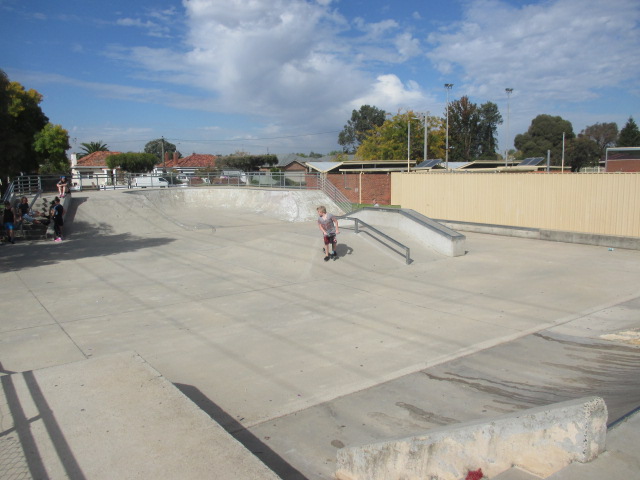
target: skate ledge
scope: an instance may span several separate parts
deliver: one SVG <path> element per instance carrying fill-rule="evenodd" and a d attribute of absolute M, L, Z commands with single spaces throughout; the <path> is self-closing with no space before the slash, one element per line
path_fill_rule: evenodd
<path fill-rule="evenodd" d="M 396 478 L 430 478 L 438 480 L 464 478 L 468 471 L 480 469 L 490 478 L 515 466 L 544 478 L 574 462 L 588 462 L 596 458 L 605 448 L 607 424 L 607 409 L 603 399 L 599 397 L 589 397 L 522 411 L 498 417 L 492 420 L 482 420 L 433 429 L 423 435 L 362 446 L 346 447 L 338 451 L 336 478 L 340 480 L 378 480 Z"/>
<path fill-rule="evenodd" d="M 396 228 L 411 236 L 424 245 L 444 255 L 453 257 L 466 255 L 466 237 L 442 224 L 411 209 L 403 209 L 367 207 L 348 214 L 344 218 L 357 218 L 372 225 L 377 226 Z"/>

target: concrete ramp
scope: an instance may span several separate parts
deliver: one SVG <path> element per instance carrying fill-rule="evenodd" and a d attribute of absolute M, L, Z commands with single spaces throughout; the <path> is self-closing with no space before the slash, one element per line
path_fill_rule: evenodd
<path fill-rule="evenodd" d="M 242 209 L 258 213 L 262 213 L 278 219 L 293 222 L 303 222 L 313 220 L 317 218 L 316 208 L 320 205 L 326 206 L 328 211 L 338 214 L 343 214 L 339 207 L 327 197 L 324 192 L 317 190 L 292 190 L 253 188 L 198 187 L 200 188 L 184 188 L 145 190 L 138 190 L 126 192 L 134 196 L 142 196 L 161 210 L 173 209 L 186 210 L 202 209 L 200 214 L 205 215 L 205 209 L 214 207 L 219 208 Z"/>
<path fill-rule="evenodd" d="M 3 431 L 8 433 L 0 438 L 0 478 L 140 479 L 167 478 L 194 479 L 214 478 L 218 480 L 257 479 L 274 480 L 279 478 L 137 354 L 121 353 L 60 366 L 1 377 L 4 396 L 0 400 Z"/>

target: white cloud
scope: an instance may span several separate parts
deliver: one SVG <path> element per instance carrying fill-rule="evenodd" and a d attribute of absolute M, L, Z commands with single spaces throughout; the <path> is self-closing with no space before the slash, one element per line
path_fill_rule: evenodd
<path fill-rule="evenodd" d="M 403 61 L 415 56 L 419 55 L 421 52 L 421 46 L 419 40 L 414 38 L 410 33 L 406 32 L 399 35 L 394 39 L 394 43 L 400 56 L 400 60 Z"/>
<path fill-rule="evenodd" d="M 183 41 L 184 49 L 139 47 L 110 49 L 112 58 L 127 59 L 137 66 L 135 75 L 197 88 L 206 93 L 206 99 L 182 97 L 183 108 L 191 108 L 196 105 L 220 112 L 244 113 L 269 119 L 274 124 L 292 124 L 307 128 L 324 128 L 328 125 L 342 125 L 358 98 L 380 99 L 392 110 L 402 107 L 411 99 L 422 97 L 416 84 L 388 81 L 383 72 L 369 73 L 369 65 L 397 64 L 419 54 L 420 42 L 409 33 L 402 32 L 395 20 L 384 20 L 369 24 L 360 19 L 351 24 L 332 8 L 329 0 L 306 1 L 302 0 L 183 0 L 187 33 Z M 146 23 L 132 19 L 120 19 L 123 24 L 146 27 Z M 403 104 L 389 106 L 395 99 Z"/>
<path fill-rule="evenodd" d="M 395 113 L 399 109 L 409 110 L 425 102 L 425 98 L 418 85 L 414 81 L 405 86 L 396 75 L 390 74 L 379 76 L 365 94 L 353 100 L 351 104 L 352 109 L 357 109 L 362 105 L 366 104 L 376 106 L 391 113 Z"/>
<path fill-rule="evenodd" d="M 635 0 L 556 0 L 517 8 L 498 0 L 479 0 L 469 4 L 464 21 L 445 31 L 431 34 L 429 39 L 436 47 L 427 55 L 444 74 L 463 70 L 464 91 L 472 95 L 485 95 L 491 91 L 503 91 L 508 85 L 531 101 L 582 101 L 597 96 L 600 88 L 623 86 L 631 79 L 637 80 L 640 72 L 640 58 L 637 54 L 640 44 L 637 27 L 640 16 L 640 4 Z"/>
<path fill-rule="evenodd" d="M 154 37 L 169 37 L 173 22 L 175 21 L 176 13 L 175 7 L 163 10 L 150 10 L 145 14 L 151 19 L 145 20 L 138 18 L 124 17 L 116 20 L 116 25 L 121 26 L 139 28 L 146 31 L 147 35 Z"/>

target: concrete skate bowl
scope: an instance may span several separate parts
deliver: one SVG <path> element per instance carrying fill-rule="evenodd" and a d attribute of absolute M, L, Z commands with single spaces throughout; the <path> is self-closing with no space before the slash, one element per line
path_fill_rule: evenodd
<path fill-rule="evenodd" d="M 330 211 L 340 214 L 344 213 L 320 190 L 293 190 L 246 188 L 202 187 L 199 188 L 186 188 L 143 190 L 130 191 L 125 193 L 139 197 L 150 207 L 154 208 L 183 228 L 193 230 L 216 228 L 206 222 L 207 210 L 225 209 L 262 215 L 275 219 L 292 222 L 306 222 L 317 218 L 316 207 L 323 204 Z"/>

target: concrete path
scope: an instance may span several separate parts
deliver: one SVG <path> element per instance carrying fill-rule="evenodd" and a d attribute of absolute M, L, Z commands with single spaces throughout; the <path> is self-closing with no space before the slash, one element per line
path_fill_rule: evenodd
<path fill-rule="evenodd" d="M 467 235 L 468 255 L 451 259 L 412 245 L 412 265 L 364 234 L 356 235 L 346 221 L 339 237 L 341 259 L 324 263 L 321 237 L 314 221 L 289 223 L 264 212 L 204 205 L 157 204 L 142 196 L 108 191 L 73 194 L 65 241 L 4 246 L 0 252 L 0 370 L 5 374 L 49 367 L 113 353 L 135 351 L 259 457 L 282 478 L 331 479 L 336 449 L 346 444 L 367 443 L 447 424 L 592 394 L 602 396 L 616 416 L 640 404 L 640 346 L 605 339 L 600 335 L 640 329 L 640 252 L 474 234 Z"/>

